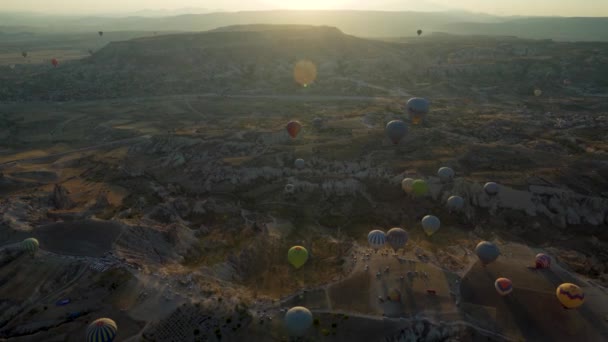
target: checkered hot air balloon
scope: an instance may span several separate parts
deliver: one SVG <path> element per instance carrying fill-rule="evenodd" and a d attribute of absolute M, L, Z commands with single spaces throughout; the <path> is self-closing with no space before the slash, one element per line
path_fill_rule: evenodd
<path fill-rule="evenodd" d="M 91 323 L 88 327 L 86 332 L 88 342 L 110 342 L 114 340 L 116 336 L 117 332 L 117 326 L 115 322 L 111 319 L 107 318 L 99 318 Z"/>
<path fill-rule="evenodd" d="M 377 250 L 381 248 L 385 245 L 386 241 L 386 235 L 383 231 L 379 230 L 372 230 L 368 235 L 368 242 L 370 246 L 371 247 L 375 250 Z"/>

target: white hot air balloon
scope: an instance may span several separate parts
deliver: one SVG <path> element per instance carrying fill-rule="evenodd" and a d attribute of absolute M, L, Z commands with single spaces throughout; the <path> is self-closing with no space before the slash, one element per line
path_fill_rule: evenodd
<path fill-rule="evenodd" d="M 448 182 L 452 181 L 455 175 L 455 174 L 454 170 L 448 167 L 442 167 L 439 169 L 437 174 L 441 181 L 445 183 Z"/>
<path fill-rule="evenodd" d="M 455 211 L 459 211 L 463 209 L 464 205 L 464 200 L 462 197 L 458 196 L 451 196 L 448 198 L 447 205 L 448 209 L 450 212 Z"/>
<path fill-rule="evenodd" d="M 431 215 L 427 215 L 422 219 L 421 223 L 424 231 L 429 237 L 435 233 L 439 230 L 440 226 L 440 219 L 435 216 Z"/>
<path fill-rule="evenodd" d="M 406 193 L 411 194 L 412 192 L 414 179 L 410 178 L 406 178 L 402 180 L 401 184 L 402 188 Z"/>

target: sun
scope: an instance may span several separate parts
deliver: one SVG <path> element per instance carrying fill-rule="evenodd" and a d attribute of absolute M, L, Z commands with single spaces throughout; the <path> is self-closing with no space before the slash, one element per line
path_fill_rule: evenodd
<path fill-rule="evenodd" d="M 350 4 L 353 0 L 267 0 L 266 2 L 279 8 L 283 9 L 296 10 L 335 9 L 341 9 Z"/>

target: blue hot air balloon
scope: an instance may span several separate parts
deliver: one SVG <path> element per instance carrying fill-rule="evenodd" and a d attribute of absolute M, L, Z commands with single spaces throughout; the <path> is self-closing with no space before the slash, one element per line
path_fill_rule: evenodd
<path fill-rule="evenodd" d="M 482 241 L 475 247 L 475 252 L 480 260 L 484 266 L 493 262 L 497 259 L 500 254 L 499 248 L 494 244 L 490 242 L 486 241 Z"/>
<path fill-rule="evenodd" d="M 406 135 L 408 130 L 406 123 L 400 120 L 393 120 L 388 123 L 386 127 L 386 133 L 388 137 L 395 145 L 399 143 Z"/>
<path fill-rule="evenodd" d="M 313 323 L 313 317 L 311 312 L 305 307 L 297 306 L 298 307 L 293 307 L 287 311 L 284 321 L 290 336 L 299 337 L 304 336 Z"/>
<path fill-rule="evenodd" d="M 430 107 L 429 101 L 423 98 L 414 97 L 408 100 L 407 104 L 407 108 L 408 114 L 412 124 L 417 125 L 423 122 L 426 116 L 429 111 Z"/>

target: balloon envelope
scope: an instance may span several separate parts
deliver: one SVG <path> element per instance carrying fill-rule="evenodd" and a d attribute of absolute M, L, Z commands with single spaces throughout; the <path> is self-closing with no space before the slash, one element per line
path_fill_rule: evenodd
<path fill-rule="evenodd" d="M 296 269 L 298 269 L 304 265 L 308 259 L 309 254 L 305 247 L 299 246 L 293 246 L 288 252 L 288 259 L 289 263 L 293 265 Z"/>
<path fill-rule="evenodd" d="M 451 181 L 454 177 L 455 173 L 454 170 L 448 167 L 441 167 L 438 171 L 437 176 L 438 174 L 438 176 L 442 182 L 447 182 Z"/>
<path fill-rule="evenodd" d="M 323 120 L 321 118 L 317 117 L 318 118 L 314 118 L 312 122 L 313 127 L 317 129 L 321 129 L 323 125 Z"/>
<path fill-rule="evenodd" d="M 475 251 L 482 264 L 486 265 L 490 263 L 495 261 L 498 257 L 500 253 L 498 247 L 494 244 L 490 242 L 486 241 L 482 241 L 476 246 Z"/>
<path fill-rule="evenodd" d="M 498 278 L 495 282 L 495 287 L 497 291 L 501 296 L 505 296 L 511 293 L 513 289 L 512 282 L 510 279 L 501 277 L 502 278 Z"/>
<path fill-rule="evenodd" d="M 92 322 L 87 328 L 87 334 L 86 332 L 88 342 L 109 342 L 113 341 L 117 333 L 117 327 L 116 323 L 112 320 L 108 318 L 101 318 Z"/>
<path fill-rule="evenodd" d="M 429 101 L 423 98 L 419 98 L 415 97 L 408 100 L 407 105 L 407 109 L 411 122 L 416 125 L 421 123 L 424 119 L 429 111 L 430 106 Z"/>
<path fill-rule="evenodd" d="M 417 29 L 417 35 L 420 36 L 421 35 L 423 31 L 419 29 L 418 31 Z"/>
<path fill-rule="evenodd" d="M 396 302 L 400 302 L 401 300 L 401 292 L 396 288 L 392 288 L 389 292 L 388 296 L 391 301 Z"/>
<path fill-rule="evenodd" d="M 297 136 L 301 130 L 302 126 L 298 121 L 290 121 L 287 125 L 286 127 L 287 131 L 292 138 L 298 137 Z"/>
<path fill-rule="evenodd" d="M 313 322 L 313 317 L 311 312 L 307 308 L 298 306 L 292 308 L 288 310 L 285 316 L 284 322 L 288 331 L 291 336 L 300 337 L 305 335 L 307 331 L 311 326 Z"/>
<path fill-rule="evenodd" d="M 285 192 L 292 193 L 295 191 L 295 186 L 292 184 L 287 184 L 285 187 Z"/>
<path fill-rule="evenodd" d="M 294 163 L 295 167 L 299 169 L 303 169 L 305 166 L 305 161 L 302 159 L 296 159 Z"/>
<path fill-rule="evenodd" d="M 35 254 L 39 248 L 39 242 L 37 239 L 33 238 L 26 238 L 28 239 L 24 239 L 21 243 L 21 248 L 28 253 L 33 254 Z"/>
<path fill-rule="evenodd" d="M 447 205 L 449 210 L 452 211 L 452 210 L 457 211 L 461 210 L 464 206 L 464 200 L 462 197 L 458 196 L 451 196 L 448 198 Z"/>
<path fill-rule="evenodd" d="M 570 283 L 563 283 L 558 287 L 556 291 L 556 295 L 558 299 L 563 306 L 568 309 L 572 309 L 580 307 L 583 304 L 585 297 L 583 290 L 578 286 L 574 284 Z"/>
<path fill-rule="evenodd" d="M 538 253 L 535 258 L 535 262 L 536 268 L 544 269 L 549 268 L 550 268 L 551 260 L 551 258 L 547 255 L 542 253 Z"/>
<path fill-rule="evenodd" d="M 429 189 L 426 181 L 420 179 L 416 180 L 412 183 L 412 193 L 416 196 L 423 196 L 427 194 Z"/>
<path fill-rule="evenodd" d="M 395 145 L 399 143 L 407 133 L 408 129 L 406 123 L 400 120 L 393 120 L 388 123 L 386 127 L 386 133 L 388 137 Z"/>
<path fill-rule="evenodd" d="M 406 178 L 402 180 L 401 185 L 403 190 L 407 193 L 412 193 L 413 189 L 413 185 L 414 179 L 410 178 Z"/>
<path fill-rule="evenodd" d="M 405 246 L 408 240 L 408 235 L 406 231 L 401 228 L 396 227 L 391 229 L 390 229 L 386 235 L 386 240 L 393 249 L 395 251 Z"/>
<path fill-rule="evenodd" d="M 103 36 L 104 32 L 103 34 L 103 31 L 100 31 L 98 32 L 99 36 Z"/>
<path fill-rule="evenodd" d="M 493 182 L 489 182 L 485 184 L 484 187 L 485 192 L 489 195 L 496 195 L 499 191 L 499 187 L 497 183 Z"/>
<path fill-rule="evenodd" d="M 542 91 L 539 89 L 535 89 L 534 91 L 534 95 L 537 96 L 537 97 L 542 95 Z"/>
<path fill-rule="evenodd" d="M 440 220 L 436 216 L 430 215 L 426 215 L 422 220 L 421 222 L 423 229 L 428 236 L 432 235 L 438 231 L 440 227 Z"/>
<path fill-rule="evenodd" d="M 372 230 L 368 235 L 368 242 L 370 246 L 371 247 L 376 250 L 381 248 L 385 245 L 386 241 L 386 235 L 383 231 L 379 230 Z"/>
<path fill-rule="evenodd" d="M 51 61 L 52 65 L 56 67 L 59 63 L 57 59 L 53 58 Z"/>

